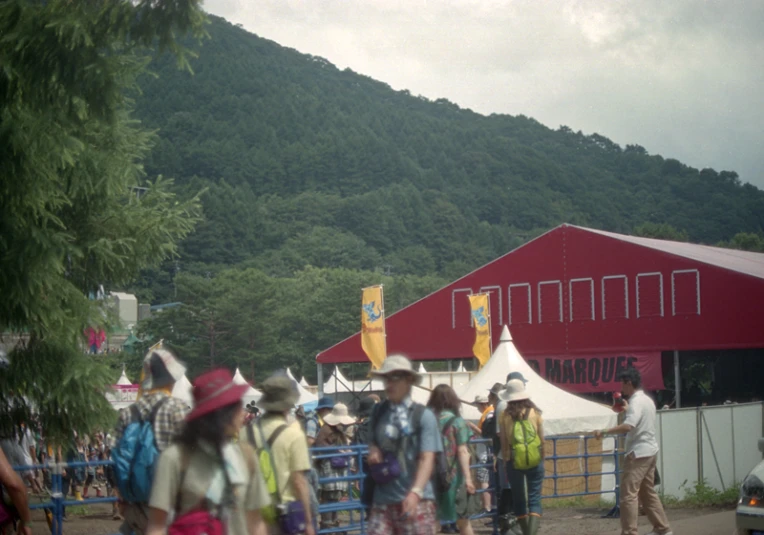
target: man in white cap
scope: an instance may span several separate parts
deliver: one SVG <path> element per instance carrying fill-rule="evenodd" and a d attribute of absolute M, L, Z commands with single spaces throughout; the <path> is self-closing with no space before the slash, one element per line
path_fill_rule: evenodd
<path fill-rule="evenodd" d="M 370 372 L 384 381 L 387 400 L 376 405 L 372 414 L 371 434 L 368 459 L 375 482 L 368 531 L 368 535 L 431 535 L 439 530 L 435 514 L 434 493 L 430 480 L 433 470 L 436 452 L 443 451 L 442 440 L 435 415 L 423 405 L 415 403 L 411 398 L 412 386 L 421 382 L 421 376 L 415 372 L 410 361 L 405 356 L 389 356 L 384 362 L 382 369 Z"/>
<path fill-rule="evenodd" d="M 149 350 L 144 360 L 144 380 L 141 386 L 144 394 L 136 402 L 121 411 L 114 435 L 117 450 L 125 429 L 133 422 L 151 420 L 157 449 L 160 453 L 170 446 L 175 438 L 180 432 L 189 408 L 182 400 L 172 397 L 172 390 L 176 382 L 184 376 L 186 369 L 169 351 L 162 349 Z M 121 501 L 121 507 L 124 521 L 119 531 L 125 535 L 144 535 L 148 524 L 148 505 L 144 503 L 136 503 Z"/>

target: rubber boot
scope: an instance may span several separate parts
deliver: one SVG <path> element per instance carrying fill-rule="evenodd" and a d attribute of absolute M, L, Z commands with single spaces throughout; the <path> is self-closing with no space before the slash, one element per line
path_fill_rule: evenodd
<path fill-rule="evenodd" d="M 531 515 L 529 518 L 529 535 L 537 535 L 540 525 L 541 517 L 536 515 Z"/>
<path fill-rule="evenodd" d="M 520 531 L 522 535 L 530 535 L 530 517 L 526 516 L 518 519 L 518 526 L 520 527 Z"/>

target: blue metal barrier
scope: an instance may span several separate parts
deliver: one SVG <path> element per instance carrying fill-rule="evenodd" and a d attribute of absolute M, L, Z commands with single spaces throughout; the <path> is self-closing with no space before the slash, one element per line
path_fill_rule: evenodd
<path fill-rule="evenodd" d="M 615 518 L 619 517 L 620 479 L 620 456 L 624 453 L 618 450 L 616 436 L 616 446 L 613 452 L 590 453 L 588 443 L 593 437 L 570 437 L 549 437 L 545 440 L 552 442 L 552 455 L 546 457 L 545 462 L 552 462 L 553 471 L 544 478 L 553 481 L 553 493 L 541 497 L 546 499 L 598 495 L 615 493 L 615 505 L 604 517 Z M 348 524 L 319 530 L 322 535 L 344 532 L 356 532 L 362 535 L 366 534 L 366 508 L 361 502 L 365 476 L 362 470 L 364 457 L 368 454 L 368 446 L 344 446 L 311 448 L 312 459 L 316 461 L 338 457 L 348 457 L 352 459 L 345 475 L 337 477 L 318 477 L 319 486 L 327 483 L 342 482 L 347 484 L 347 498 L 342 501 L 317 505 L 318 519 L 322 513 L 349 512 Z M 50 511 L 52 517 L 51 524 L 51 535 L 63 535 L 62 522 L 65 507 L 117 502 L 117 497 L 97 497 L 80 500 L 65 499 L 63 492 L 64 469 L 86 468 L 100 466 L 113 466 L 113 460 L 102 461 L 40 464 L 14 467 L 19 472 L 42 469 L 50 471 L 50 501 L 30 504 L 30 509 Z M 494 465 L 491 439 L 477 439 L 472 441 L 472 445 L 485 445 L 487 452 L 487 462 L 471 464 L 471 469 L 486 468 L 489 472 L 489 486 L 485 489 L 476 488 L 476 495 L 492 492 L 492 509 L 489 514 L 484 512 L 471 516 L 472 520 L 492 517 L 493 535 L 498 535 L 498 499 L 502 490 Z M 557 453 L 558 440 L 584 440 L 584 453 L 575 455 L 561 455 Z M 584 492 L 560 493 L 557 482 L 568 478 L 584 478 Z M 584 459 L 584 468 L 583 472 L 558 474 L 558 462 L 570 459 Z M 590 487 L 589 478 L 615 475 L 615 488 L 611 490 L 594 490 Z M 612 457 L 614 461 L 614 470 L 589 472 L 589 459 Z"/>

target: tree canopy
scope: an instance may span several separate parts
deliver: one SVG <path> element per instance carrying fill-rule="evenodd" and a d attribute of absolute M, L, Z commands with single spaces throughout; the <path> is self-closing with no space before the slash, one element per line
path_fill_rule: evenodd
<path fill-rule="evenodd" d="M 0 328 L 23 338 L 13 352 L 11 369 L 0 377 L 0 405 L 24 412 L 35 406 L 51 440 L 66 440 L 72 430 L 84 430 L 109 419 L 109 408 L 103 396 L 93 395 L 104 390 L 109 372 L 83 356 L 81 335 L 85 326 L 107 324 L 106 310 L 87 296 L 101 285 L 116 286 L 127 284 L 144 268 L 157 264 L 176 253 L 176 243 L 190 233 L 199 214 L 198 200 L 192 195 L 183 200 L 174 193 L 171 181 L 145 173 L 142 163 L 155 138 L 131 117 L 132 100 L 128 96 L 137 90 L 136 80 L 147 64 L 147 46 L 170 50 L 182 66 L 188 60 L 187 48 L 174 37 L 189 32 L 201 36 L 204 17 L 196 0 L 180 2 L 150 0 L 87 2 L 11 0 L 0 4 L 0 258 Z M 0 428 L 9 426 L 8 411 L 0 411 Z"/>

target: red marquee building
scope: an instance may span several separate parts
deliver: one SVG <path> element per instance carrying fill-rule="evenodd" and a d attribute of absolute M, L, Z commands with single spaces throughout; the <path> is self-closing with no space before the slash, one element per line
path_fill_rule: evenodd
<path fill-rule="evenodd" d="M 615 371 L 631 363 L 642 370 L 647 389 L 662 389 L 661 352 L 674 351 L 764 348 L 764 254 L 623 235 L 563 224 L 388 317 L 387 322 L 387 354 L 401 353 L 416 361 L 470 358 L 474 334 L 467 295 L 489 292 L 493 341 L 497 343 L 502 325 L 508 325 L 518 349 L 542 375 L 569 390 L 580 392 L 613 391 Z M 367 362 L 358 333 L 317 355 L 318 364 Z"/>

